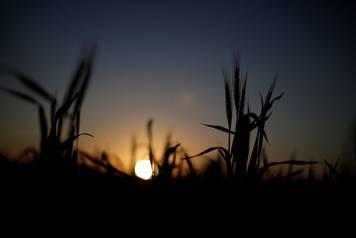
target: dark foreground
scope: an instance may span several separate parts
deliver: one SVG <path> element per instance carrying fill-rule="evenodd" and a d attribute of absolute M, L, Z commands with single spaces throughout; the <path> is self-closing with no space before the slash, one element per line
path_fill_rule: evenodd
<path fill-rule="evenodd" d="M 355 183 L 299 183 L 279 184 L 275 183 L 243 184 L 235 182 L 189 181 L 184 180 L 165 182 L 153 181 L 129 180 L 113 177 L 74 177 L 70 178 L 16 177 L 2 177 L 0 186 L 1 190 L 1 215 L 8 221 L 16 221 L 16 227 L 24 223 L 30 223 L 32 228 L 37 227 L 40 231 L 52 227 L 52 232 L 63 231 L 70 228 L 89 233 L 94 230 L 101 232 L 113 232 L 117 235 L 133 234 L 147 233 L 151 229 L 153 234 L 165 237 L 175 237 L 176 233 L 184 237 L 188 234 L 196 234 L 200 235 L 218 231 L 218 237 L 228 237 L 232 234 L 245 234 L 249 232 L 253 234 L 294 234 L 305 235 L 312 231 L 317 233 L 338 229 L 339 234 L 345 231 L 345 224 L 353 223 L 356 204 Z"/>
<path fill-rule="evenodd" d="M 92 207 L 113 203 L 118 207 L 122 205 L 126 208 L 140 206 L 170 207 L 173 211 L 176 206 L 219 207 L 223 210 L 228 210 L 234 208 L 243 209 L 262 209 L 270 207 L 277 208 L 284 205 L 287 210 L 297 206 L 316 207 L 325 206 L 329 209 L 339 206 L 352 205 L 356 208 L 356 185 L 355 181 L 341 182 L 322 182 L 308 183 L 303 181 L 286 183 L 261 182 L 257 183 L 244 183 L 233 181 L 178 180 L 164 181 L 145 181 L 138 179 L 126 179 L 115 177 L 41 177 L 1 177 L 0 186 L 3 194 L 2 199 L 17 199 L 25 201 L 49 202 L 53 199 L 78 205 L 87 201 L 93 201 Z"/>

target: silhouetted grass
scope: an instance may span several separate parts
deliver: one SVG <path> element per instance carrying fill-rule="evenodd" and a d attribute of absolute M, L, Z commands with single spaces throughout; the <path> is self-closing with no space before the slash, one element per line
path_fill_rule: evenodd
<path fill-rule="evenodd" d="M 174 188 L 179 191 L 182 187 L 195 190 L 194 184 L 206 185 L 206 181 L 217 186 L 213 189 L 235 189 L 235 183 L 243 187 L 246 182 L 253 182 L 255 186 L 259 184 L 285 184 L 296 185 L 296 181 L 300 181 L 305 167 L 308 166 L 308 177 L 303 180 L 304 184 L 316 184 L 316 177 L 312 165 L 318 164 L 324 166 L 326 173 L 323 181 L 345 181 L 345 177 L 339 169 L 339 160 L 335 164 L 325 159 L 323 164 L 313 161 L 306 161 L 296 160 L 295 155 L 289 160 L 274 162 L 268 160 L 265 150 L 265 143 L 269 141 L 266 130 L 266 126 L 272 114 L 272 108 L 276 102 L 282 99 L 283 93 L 273 96 L 277 78 L 275 78 L 265 96 L 260 95 L 260 109 L 258 113 L 252 111 L 246 101 L 248 75 L 241 79 L 239 63 L 235 63 L 231 80 L 226 72 L 223 73 L 224 83 L 225 107 L 227 126 L 216 125 L 201 123 L 206 126 L 227 134 L 227 147 L 213 146 L 193 156 L 188 155 L 181 143 L 172 143 L 171 135 L 167 136 L 163 152 L 160 156 L 154 150 L 154 141 L 153 118 L 147 122 L 147 132 L 148 142 L 146 147 L 153 175 L 149 181 L 144 181 L 134 176 L 133 170 L 136 158 L 137 142 L 133 138 L 132 145 L 130 171 L 126 173 L 113 166 L 107 153 L 103 152 L 97 157 L 80 150 L 78 144 L 78 138 L 83 135 L 93 137 L 92 134 L 80 132 L 81 110 L 90 83 L 95 57 L 95 49 L 83 53 L 76 68 L 60 103 L 56 97 L 35 80 L 18 70 L 2 65 L 1 72 L 12 76 L 24 87 L 24 91 L 1 87 L 2 91 L 23 101 L 35 107 L 38 111 L 38 122 L 40 134 L 39 150 L 28 148 L 19 157 L 26 158 L 31 162 L 20 165 L 17 160 L 10 160 L 4 155 L 0 154 L 0 175 L 29 176 L 37 175 L 54 176 L 107 178 L 141 189 L 151 188 L 155 190 Z M 203 175 L 199 176 L 191 161 L 192 158 L 205 155 L 216 150 L 226 169 L 226 174 L 222 174 L 220 161 L 207 159 L 210 164 Z M 287 174 L 283 174 L 282 166 L 289 166 Z M 356 131 L 355 133 L 355 157 L 356 155 Z M 294 170 L 295 165 L 299 169 Z"/>
<path fill-rule="evenodd" d="M 21 84 L 25 87 L 26 91 L 24 92 L 8 88 L 2 88 L 3 91 L 13 96 L 33 105 L 38 108 L 38 112 L 40 135 L 40 144 L 39 153 L 36 153 L 31 162 L 31 167 L 35 168 L 33 173 L 44 173 L 48 175 L 75 175 L 78 170 L 78 148 L 74 149 L 74 143 L 79 137 L 84 135 L 94 137 L 90 134 L 86 133 L 80 133 L 80 112 L 90 80 L 95 56 L 95 50 L 94 48 L 89 52 L 87 52 L 82 55 L 77 68 L 70 82 L 67 90 L 61 104 L 58 104 L 56 97 L 30 77 L 16 69 L 4 66 L 1 67 L 2 72 L 14 77 Z M 102 158 L 96 162 L 108 170 L 117 172 L 107 159 Z M 50 110 L 47 113 L 44 107 L 42 100 Z M 66 128 L 62 127 L 66 122 Z"/>
<path fill-rule="evenodd" d="M 222 159 L 225 161 L 228 178 L 235 178 L 241 181 L 253 181 L 260 180 L 269 168 L 280 165 L 290 164 L 291 165 L 301 165 L 314 164 L 317 162 L 299 161 L 293 160 L 267 163 L 261 164 L 264 147 L 264 141 L 269 141 L 265 129 L 266 123 L 272 114 L 271 110 L 274 103 L 282 98 L 283 93 L 276 97 L 273 97 L 273 92 L 276 85 L 276 77 L 264 98 L 260 94 L 261 109 L 259 114 L 251 112 L 246 102 L 246 92 L 248 75 L 246 74 L 241 87 L 240 70 L 239 64 L 235 62 L 233 77 L 233 89 L 231 85 L 226 73 L 224 73 L 225 98 L 226 116 L 228 124 L 228 128 L 219 125 L 203 124 L 208 127 L 210 127 L 228 134 L 228 143 L 227 148 L 221 147 L 211 147 L 196 155 L 184 158 L 189 159 L 209 153 L 216 150 L 218 151 Z M 250 155 L 250 143 L 251 133 L 256 129 L 256 137 Z M 235 130 L 231 130 L 231 126 L 233 115 L 233 105 L 235 105 Z M 233 91 L 234 101 L 232 101 L 231 91 Z M 294 176 L 302 172 L 295 172 L 295 174 L 288 176 Z M 230 145 L 230 138 L 232 134 L 232 145 Z"/>

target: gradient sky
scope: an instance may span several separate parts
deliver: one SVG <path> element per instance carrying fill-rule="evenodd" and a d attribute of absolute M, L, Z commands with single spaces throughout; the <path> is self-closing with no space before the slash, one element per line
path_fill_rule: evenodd
<path fill-rule="evenodd" d="M 321 159 L 336 156 L 342 151 L 355 115 L 356 80 L 356 8 L 353 1 L 235 1 L 131 1 L 22 1 L 6 0 L 0 2 L 0 61 L 14 66 L 31 75 L 51 91 L 61 97 L 79 58 L 81 47 L 96 42 L 98 46 L 98 55 L 92 82 L 83 108 L 82 131 L 94 134 L 95 138 L 81 140 L 81 144 L 90 151 L 104 149 L 116 154 L 124 159 L 128 156 L 132 136 L 136 136 L 139 142 L 146 142 L 145 123 L 150 118 L 154 118 L 155 146 L 162 147 L 167 132 L 172 132 L 174 140 L 180 142 L 193 154 L 209 146 L 226 144 L 226 139 L 219 132 L 200 126 L 201 122 L 226 125 L 225 114 L 222 69 L 230 70 L 233 62 L 233 50 L 239 50 L 242 70 L 249 72 L 248 91 L 248 100 L 253 110 L 259 110 L 258 92 L 266 92 L 276 73 L 280 76 L 275 93 L 285 92 L 285 97 L 275 105 L 272 117 L 267 128 L 271 143 L 268 150 L 274 160 L 288 159 L 292 151 L 297 151 L 297 159 Z M 0 97 L 0 149 L 9 151 L 37 144 L 37 111 L 33 107 L 2 93 Z M 18 82 L 1 75 L 0 84 L 20 89 Z"/>

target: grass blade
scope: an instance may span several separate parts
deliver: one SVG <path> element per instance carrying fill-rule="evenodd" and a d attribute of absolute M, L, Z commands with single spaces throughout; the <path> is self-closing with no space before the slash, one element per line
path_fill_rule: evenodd
<path fill-rule="evenodd" d="M 63 103 L 64 103 L 73 97 L 73 95 L 74 95 L 82 77 L 86 67 L 86 59 L 82 58 L 79 63 L 79 64 L 76 69 L 72 79 L 66 92 Z"/>
<path fill-rule="evenodd" d="M 218 150 L 223 157 L 226 157 L 228 155 L 228 151 L 225 148 L 221 147 L 211 147 L 193 156 L 186 157 L 182 158 L 186 160 L 193 158 L 198 157 L 205 154 L 209 153 L 213 151 Z M 220 151 L 221 149 L 221 153 Z"/>
<path fill-rule="evenodd" d="M 20 92 L 16 90 L 4 88 L 1 88 L 2 90 L 11 95 L 23 100 L 32 104 L 39 105 L 39 102 L 37 100 L 30 96 L 24 93 Z"/>
<path fill-rule="evenodd" d="M 231 128 L 232 116 L 232 100 L 230 86 L 228 79 L 226 75 L 226 73 L 224 73 L 224 77 L 225 93 L 225 105 L 227 120 L 228 124 L 228 128 Z"/>
<path fill-rule="evenodd" d="M 245 97 L 246 99 L 246 91 L 247 81 L 248 75 L 246 71 L 245 81 L 244 79 L 244 81 L 241 95 L 240 108 L 239 115 L 239 119 L 241 118 L 244 113 L 245 101 L 246 101 Z"/>
<path fill-rule="evenodd" d="M 95 56 L 95 47 L 94 47 L 89 54 L 86 63 L 86 68 L 85 66 L 86 71 L 84 73 L 82 85 L 80 86 L 79 91 L 78 90 L 79 95 L 78 99 L 74 107 L 74 111 L 73 114 L 75 115 L 80 109 L 80 108 L 82 105 L 86 92 L 88 88 L 91 77 L 92 72 L 92 68 Z"/>
<path fill-rule="evenodd" d="M 271 162 L 263 166 L 259 171 L 259 177 L 261 178 L 266 171 L 270 168 L 274 166 L 283 165 L 300 165 L 298 166 L 305 165 L 318 164 L 319 162 L 312 161 L 308 161 L 292 160 L 286 160 L 288 161 L 275 162 Z"/>
<path fill-rule="evenodd" d="M 153 119 L 150 119 L 147 124 L 148 141 L 149 158 L 151 164 L 152 172 L 154 168 L 153 167 L 153 162 L 155 159 L 154 160 L 153 147 L 153 136 L 152 129 L 153 123 Z"/>
<path fill-rule="evenodd" d="M 75 135 L 70 137 L 63 142 L 61 143 L 60 147 L 61 151 L 63 151 L 67 148 L 71 146 L 76 139 L 83 135 L 90 136 L 90 137 L 94 137 L 94 136 L 88 133 L 80 133 L 82 134 Z"/>
<path fill-rule="evenodd" d="M 48 128 L 47 121 L 44 109 L 42 106 L 39 106 L 39 122 L 40 126 L 41 142 L 41 153 L 44 150 L 48 134 Z"/>
<path fill-rule="evenodd" d="M 8 73 L 14 76 L 27 88 L 41 97 L 50 102 L 51 102 L 56 98 L 49 93 L 39 84 L 34 80 L 20 72 L 19 72 L 16 70 L 11 69 L 6 71 L 8 72 Z"/>
<path fill-rule="evenodd" d="M 174 146 L 168 148 L 165 152 L 164 158 L 167 158 L 168 160 L 168 158 L 171 154 L 175 153 L 177 149 L 180 145 L 181 144 L 178 144 Z"/>
<path fill-rule="evenodd" d="M 213 125 L 201 123 L 202 125 L 213 128 L 217 130 L 232 134 L 235 134 L 235 132 L 224 127 L 216 125 Z"/>
<path fill-rule="evenodd" d="M 240 105 L 240 69 L 238 64 L 235 64 L 234 71 L 234 99 L 236 114 L 237 114 L 238 114 Z"/>
<path fill-rule="evenodd" d="M 73 98 L 69 100 L 60 107 L 55 114 L 55 121 L 59 120 L 58 119 L 63 117 L 68 111 L 70 107 L 73 103 L 78 97 L 78 94 L 76 94 Z"/>

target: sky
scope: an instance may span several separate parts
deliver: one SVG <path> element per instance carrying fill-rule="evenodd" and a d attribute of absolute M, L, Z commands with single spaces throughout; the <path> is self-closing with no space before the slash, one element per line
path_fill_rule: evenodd
<path fill-rule="evenodd" d="M 231 71 L 234 51 L 239 53 L 243 75 L 248 72 L 247 98 L 252 110 L 257 112 L 260 108 L 258 93 L 265 94 L 275 75 L 279 76 L 276 93 L 284 92 L 285 96 L 273 107 L 273 114 L 267 126 L 270 143 L 266 148 L 272 160 L 288 159 L 294 151 L 299 159 L 315 159 L 334 158 L 340 154 L 350 140 L 350 131 L 356 112 L 355 95 L 356 57 L 356 4 L 351 1 L 109 1 L 80 0 L 74 1 L 31 1 L 3 0 L 0 4 L 0 62 L 16 67 L 31 76 L 60 98 L 77 64 L 81 50 L 85 46 L 96 44 L 98 49 L 94 73 L 82 113 L 82 131 L 92 133 L 96 138 L 81 138 L 81 147 L 92 152 L 104 150 L 117 155 L 125 161 L 129 155 L 132 138 L 136 137 L 139 143 L 145 144 L 146 138 L 145 124 L 150 118 L 154 118 L 154 144 L 157 151 L 161 148 L 168 133 L 172 133 L 174 141 L 179 142 L 193 155 L 210 146 L 227 145 L 226 137 L 217 131 L 204 127 L 199 123 L 206 123 L 226 125 L 222 70 Z M 15 151 L 38 143 L 37 112 L 35 108 L 0 92 L 0 151 Z M 20 85 L 13 79 L 0 74 L 0 85 L 20 89 Z"/>

